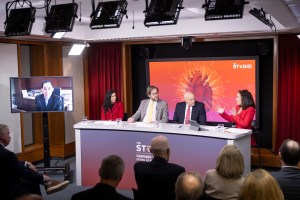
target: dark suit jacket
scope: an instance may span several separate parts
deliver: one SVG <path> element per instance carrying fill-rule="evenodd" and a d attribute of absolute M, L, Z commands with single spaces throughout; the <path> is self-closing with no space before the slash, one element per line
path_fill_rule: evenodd
<path fill-rule="evenodd" d="M 62 97 L 59 96 L 52 93 L 48 101 L 48 103 L 46 107 L 44 95 L 42 94 L 39 95 L 35 97 L 35 103 L 37 112 L 38 111 L 63 111 L 63 104 Z"/>
<path fill-rule="evenodd" d="M 154 159 L 150 162 L 144 162 L 142 161 L 135 163 L 134 168 L 135 173 L 135 177 L 138 188 L 138 190 L 153 190 L 167 193 L 171 193 L 175 191 L 175 185 L 177 178 L 181 173 L 185 172 L 185 168 L 176 164 L 168 163 L 166 159 L 159 157 L 154 157 Z"/>
<path fill-rule="evenodd" d="M 78 193 L 77 193 L 72 196 L 71 200 L 132 200 L 118 193 L 114 187 L 105 184 L 99 183 L 92 188 Z"/>
<path fill-rule="evenodd" d="M 282 191 L 284 195 L 284 199 L 287 200 L 299 200 L 300 198 L 300 169 L 292 167 L 284 167 L 279 171 L 275 172 L 271 172 L 272 176 L 276 179 L 279 184 Z"/>
<path fill-rule="evenodd" d="M 31 170 L 25 167 L 25 162 L 21 161 L 18 161 L 16 154 L 6 149 L 0 144 L 0 176 L 9 178 L 13 188 L 14 192 L 14 196 L 15 196 L 31 192 L 27 185 L 24 185 L 22 180 L 27 180 L 28 184 L 32 183 L 37 185 L 42 183 L 43 181 L 43 177 L 41 174 L 34 172 Z"/>
<path fill-rule="evenodd" d="M 206 111 L 203 103 L 196 101 L 194 106 L 192 108 L 191 120 L 197 121 L 198 124 L 206 125 Z M 176 104 L 175 112 L 173 118 L 173 122 L 176 123 L 182 124 L 184 123 L 186 104 L 186 102 L 180 102 Z"/>

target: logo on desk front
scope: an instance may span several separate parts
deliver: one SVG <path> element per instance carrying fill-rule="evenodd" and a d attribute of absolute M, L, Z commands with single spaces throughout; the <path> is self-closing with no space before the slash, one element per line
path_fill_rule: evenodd
<path fill-rule="evenodd" d="M 153 158 L 153 156 L 151 152 L 150 151 L 150 146 L 145 144 L 141 144 L 143 143 L 138 141 L 136 143 L 136 161 L 145 161 L 150 162 Z"/>

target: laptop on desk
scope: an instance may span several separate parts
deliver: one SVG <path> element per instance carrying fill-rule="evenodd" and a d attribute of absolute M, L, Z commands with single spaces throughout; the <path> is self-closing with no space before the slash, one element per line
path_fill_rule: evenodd
<path fill-rule="evenodd" d="M 188 120 L 188 121 L 190 125 L 189 129 L 191 130 L 198 131 L 202 131 L 207 129 L 205 129 L 200 127 L 200 126 L 196 121 L 192 120 Z"/>

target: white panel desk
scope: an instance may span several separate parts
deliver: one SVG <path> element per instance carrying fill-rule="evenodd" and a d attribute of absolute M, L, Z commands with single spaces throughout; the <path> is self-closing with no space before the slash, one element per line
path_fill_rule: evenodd
<path fill-rule="evenodd" d="M 158 129 L 155 124 L 150 124 L 136 123 L 130 124 L 123 122 L 122 126 L 116 126 L 116 122 L 108 121 L 89 121 L 86 123 L 78 123 L 74 125 L 75 130 L 76 150 L 76 171 L 77 185 L 85 185 L 92 186 L 99 182 L 98 170 L 102 159 L 107 156 L 112 154 L 116 154 L 122 157 L 125 162 L 125 172 L 122 180 L 119 185 L 119 189 L 130 189 L 136 186 L 133 167 L 134 163 L 138 160 L 151 161 L 152 155 L 149 151 L 149 146 L 152 138 L 161 134 L 165 135 L 170 140 L 171 149 L 170 162 L 176 163 L 185 167 L 187 171 L 198 171 L 202 176 L 207 169 L 215 168 L 216 159 L 222 147 L 228 144 L 233 144 L 237 146 L 244 156 L 245 168 L 245 175 L 250 172 L 251 157 L 250 156 L 250 142 L 251 130 L 230 128 L 222 132 L 217 132 L 216 127 L 208 126 L 200 126 L 207 130 L 201 131 L 197 131 L 189 130 L 187 125 L 171 124 L 162 123 Z"/>

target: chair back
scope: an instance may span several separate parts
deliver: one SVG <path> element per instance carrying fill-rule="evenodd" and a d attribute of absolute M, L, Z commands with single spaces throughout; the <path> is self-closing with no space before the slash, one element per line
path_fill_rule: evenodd
<path fill-rule="evenodd" d="M 149 190 L 151 189 L 143 190 L 138 190 L 134 188 L 132 188 L 132 189 L 134 196 L 134 200 L 175 200 L 175 193 L 166 193 L 159 191 Z"/>

